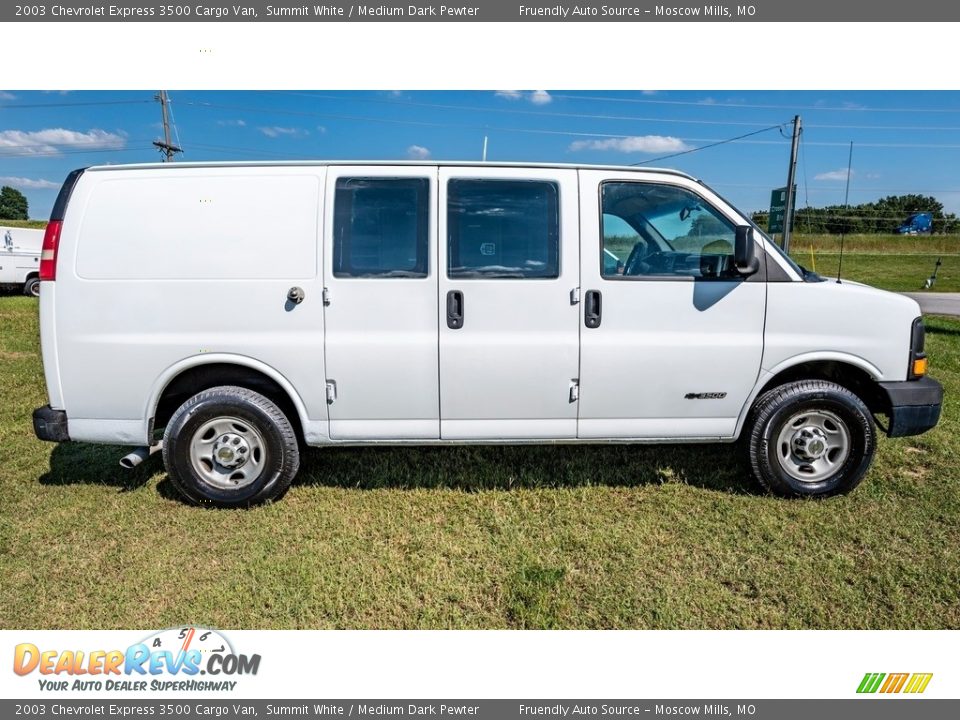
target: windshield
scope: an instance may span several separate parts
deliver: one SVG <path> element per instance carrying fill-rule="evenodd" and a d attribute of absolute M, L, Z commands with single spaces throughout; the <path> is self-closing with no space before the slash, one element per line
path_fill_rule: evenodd
<path fill-rule="evenodd" d="M 801 267 L 786 254 L 778 244 L 749 217 L 738 211 L 737 211 L 750 226 L 766 240 L 767 246 L 775 250 L 779 257 L 783 258 L 792 270 L 799 276 L 803 278 L 806 274 Z M 702 185 L 708 188 L 729 206 L 735 209 L 737 207 L 733 205 L 721 195 L 701 181 L 697 181 Z"/>

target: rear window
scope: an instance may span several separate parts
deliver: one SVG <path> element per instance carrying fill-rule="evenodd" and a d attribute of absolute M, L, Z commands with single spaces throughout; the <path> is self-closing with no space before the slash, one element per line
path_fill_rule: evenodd
<path fill-rule="evenodd" d="M 452 179 L 448 185 L 448 277 L 453 278 L 557 278 L 559 274 L 559 189 L 553 181 Z"/>

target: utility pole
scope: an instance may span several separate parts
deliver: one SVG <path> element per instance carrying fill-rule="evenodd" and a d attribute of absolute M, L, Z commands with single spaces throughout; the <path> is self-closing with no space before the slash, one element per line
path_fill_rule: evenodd
<path fill-rule="evenodd" d="M 788 173 L 785 205 L 782 248 L 785 253 L 789 253 L 794 211 L 794 189 L 799 141 L 801 130 L 801 118 L 798 114 L 794 119 L 791 155 Z"/>
<path fill-rule="evenodd" d="M 162 90 L 154 97 L 161 105 L 164 136 L 164 141 L 154 141 L 152 144 L 160 150 L 164 155 L 164 162 L 169 162 L 173 161 L 175 154 L 183 152 L 181 148 L 173 144 L 171 138 L 167 106 L 169 101 L 166 91 Z"/>

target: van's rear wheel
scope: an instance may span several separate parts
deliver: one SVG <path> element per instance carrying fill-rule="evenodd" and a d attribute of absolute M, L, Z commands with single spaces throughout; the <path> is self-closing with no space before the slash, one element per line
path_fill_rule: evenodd
<path fill-rule="evenodd" d="M 188 400 L 175 412 L 164 432 L 163 457 L 171 482 L 183 496 L 195 503 L 225 507 L 248 506 L 280 498 L 288 488 L 299 467 L 299 451 L 295 433 L 288 419 L 275 403 L 259 393 L 240 387 L 222 386 L 199 393 Z"/>
<path fill-rule="evenodd" d="M 40 279 L 37 277 L 32 277 L 25 282 L 24 289 L 24 294 L 33 297 L 39 297 L 40 293 Z"/>
<path fill-rule="evenodd" d="M 818 497 L 846 493 L 858 485 L 869 467 L 876 447 L 876 431 L 870 411 L 856 395 L 838 384 L 817 380 L 809 380 L 787 384 L 769 391 L 758 399 L 751 414 L 751 423 L 748 427 L 747 448 L 753 473 L 762 485 L 778 495 Z"/>

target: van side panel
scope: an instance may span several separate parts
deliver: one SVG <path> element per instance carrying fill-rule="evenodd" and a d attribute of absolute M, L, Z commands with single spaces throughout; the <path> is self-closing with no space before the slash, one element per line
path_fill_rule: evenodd
<path fill-rule="evenodd" d="M 325 167 L 215 168 L 88 170 L 78 182 L 67 211 L 59 250 L 55 315 L 63 405 L 68 414 L 72 440 L 101 440 L 121 426 L 113 441 L 133 444 L 147 442 L 151 390 L 159 377 L 173 365 L 199 363 L 213 353 L 247 357 L 271 368 L 298 391 L 308 421 L 326 423 L 323 357 L 323 314 L 319 240 Z M 305 301 L 297 306 L 286 300 L 292 285 L 304 289 Z M 139 423 L 140 435 L 130 432 Z"/>

